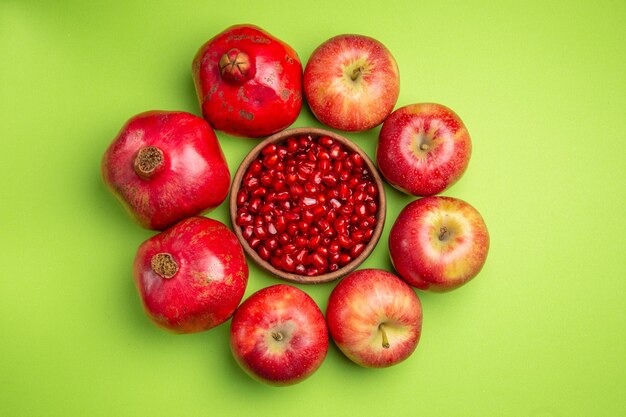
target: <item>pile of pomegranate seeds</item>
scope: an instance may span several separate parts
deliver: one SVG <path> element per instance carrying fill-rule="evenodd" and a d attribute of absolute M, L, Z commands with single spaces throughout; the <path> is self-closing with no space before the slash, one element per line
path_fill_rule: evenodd
<path fill-rule="evenodd" d="M 314 137 L 307 135 L 291 137 L 281 144 L 268 144 L 251 164 L 244 175 L 237 196 L 237 213 L 235 222 L 241 229 L 244 238 L 260 257 L 279 270 L 306 276 L 315 276 L 334 271 L 347 264 L 360 255 L 373 236 L 378 208 L 378 189 L 361 156 L 328 136 Z"/>

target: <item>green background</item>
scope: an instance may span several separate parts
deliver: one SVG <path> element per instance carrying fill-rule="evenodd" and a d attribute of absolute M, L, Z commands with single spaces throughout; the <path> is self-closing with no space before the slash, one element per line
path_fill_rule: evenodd
<path fill-rule="evenodd" d="M 0 109 L 2 156 L 0 167 L 0 416 L 292 416 L 354 415 L 359 416 L 626 416 L 626 184 L 626 2 L 618 0 L 544 2 L 492 1 L 443 2 L 237 1 L 108 2 L 3 0 L 0 5 Z M 474 153 L 465 176 L 444 194 L 465 199 L 483 213 L 493 241 L 486 265 L 475 281 L 447 295 L 418 292 L 424 307 L 423 337 L 414 355 L 398 366 L 381 370 L 363 369 L 346 360 L 333 345 L 318 373 L 299 385 L 281 389 L 258 384 L 239 370 L 228 349 L 228 323 L 203 334 L 176 336 L 155 328 L 144 315 L 131 278 L 131 265 L 138 245 L 154 233 L 136 227 L 103 185 L 98 171 L 101 155 L 126 120 L 134 114 L 153 109 L 199 112 L 190 72 L 191 60 L 201 44 L 231 24 L 255 23 L 296 48 L 304 64 L 316 46 L 339 33 L 362 33 L 381 40 L 394 54 L 401 71 L 400 106 L 418 102 L 438 102 L 453 108 L 465 122 L 473 139 Z M 391 225 L 402 207 L 413 199 L 388 187 L 388 220 L 380 244 L 363 266 L 390 269 L 386 241 Z M 232 172 L 257 141 L 218 134 Z M 247 295 L 277 281 L 252 265 Z M 373 156 L 379 128 L 348 136 Z M 324 310 L 333 285 L 302 286 Z M 320 126 L 306 107 L 293 126 Z M 228 222 L 225 203 L 209 216 Z"/>

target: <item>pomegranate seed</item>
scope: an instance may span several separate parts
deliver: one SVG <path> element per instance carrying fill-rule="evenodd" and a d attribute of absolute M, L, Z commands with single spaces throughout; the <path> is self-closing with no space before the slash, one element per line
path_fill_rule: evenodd
<path fill-rule="evenodd" d="M 278 242 L 283 246 L 290 243 L 291 241 L 291 237 L 286 233 L 280 233 L 278 237 Z"/>
<path fill-rule="evenodd" d="M 366 246 L 365 244 L 361 243 L 357 243 L 351 248 L 350 252 L 350 256 L 353 258 L 355 258 L 359 256 L 364 250 Z"/>
<path fill-rule="evenodd" d="M 336 242 L 332 242 L 329 246 L 329 252 L 332 254 L 340 253 L 338 252 L 341 250 L 341 246 Z"/>
<path fill-rule="evenodd" d="M 299 147 L 299 145 L 297 139 L 293 138 L 289 138 L 287 141 L 287 149 L 289 153 L 293 153 L 297 151 Z"/>
<path fill-rule="evenodd" d="M 278 155 L 274 154 L 264 157 L 262 163 L 264 167 L 270 168 L 276 165 L 279 160 L 279 159 Z"/>
<path fill-rule="evenodd" d="M 326 147 L 331 147 L 329 146 L 333 145 L 334 141 L 332 138 L 326 136 L 322 136 L 319 140 L 319 144 Z"/>
<path fill-rule="evenodd" d="M 248 210 L 252 213 L 257 213 L 259 210 L 260 205 L 262 200 L 258 197 L 254 197 L 250 202 L 248 206 Z"/>
<path fill-rule="evenodd" d="M 270 262 L 272 266 L 273 266 L 277 269 L 282 269 L 282 261 L 280 257 L 275 255 L 270 258 Z"/>
<path fill-rule="evenodd" d="M 256 237 L 252 237 L 248 240 L 248 244 L 253 248 L 256 248 L 262 241 L 260 238 Z"/>
<path fill-rule="evenodd" d="M 330 146 L 330 154 L 331 158 L 336 159 L 341 159 L 343 155 L 342 154 L 342 147 L 338 144 L 332 144 L 334 145 Z"/>
<path fill-rule="evenodd" d="M 350 158 L 355 165 L 359 167 L 361 167 L 363 164 L 363 159 L 360 154 L 356 153 L 353 153 L 350 157 Z"/>
<path fill-rule="evenodd" d="M 325 160 L 329 161 L 329 169 L 330 167 L 330 161 L 331 157 L 329 152 L 326 150 L 323 149 L 318 152 L 318 159 L 321 160 Z"/>
<path fill-rule="evenodd" d="M 273 189 L 276 191 L 281 191 L 285 189 L 286 185 L 284 180 L 277 179 L 274 183 L 273 185 Z"/>
<path fill-rule="evenodd" d="M 376 214 L 377 212 L 377 205 L 375 201 L 371 200 L 367 202 L 367 211 L 371 214 Z"/>
<path fill-rule="evenodd" d="M 262 170 L 262 165 L 260 161 L 258 160 L 254 160 L 251 164 L 249 170 L 250 173 L 257 174 L 261 172 Z"/>
<path fill-rule="evenodd" d="M 277 146 L 274 144 L 269 144 L 263 148 L 261 152 L 262 155 L 267 156 L 271 155 L 276 154 Z"/>
<path fill-rule="evenodd" d="M 352 261 L 352 259 L 350 255 L 344 253 L 339 256 L 338 263 L 342 266 L 346 265 Z"/>
<path fill-rule="evenodd" d="M 290 186 L 290 193 L 293 199 L 301 196 L 304 194 L 304 188 L 300 185 L 296 183 Z"/>
<path fill-rule="evenodd" d="M 338 177 L 336 173 L 328 173 L 324 175 L 323 174 L 322 181 L 325 185 L 329 187 L 333 187 L 336 186 L 339 181 Z"/>
<path fill-rule="evenodd" d="M 264 239 L 268 237 L 268 233 L 267 232 L 263 226 L 256 226 L 254 229 L 254 234 L 257 238 L 262 239 Z"/>
<path fill-rule="evenodd" d="M 337 241 L 341 247 L 345 249 L 349 249 L 352 245 L 353 243 L 351 239 L 346 235 L 339 235 Z"/>
<path fill-rule="evenodd" d="M 267 232 L 271 235 L 276 235 L 278 232 L 274 224 L 272 223 L 268 223 L 267 228 Z"/>
<path fill-rule="evenodd" d="M 278 239 L 275 237 L 271 237 L 265 241 L 264 246 L 269 252 L 271 252 L 275 250 L 278 246 Z"/>
<path fill-rule="evenodd" d="M 327 159 L 321 159 L 318 163 L 318 168 L 320 172 L 326 172 L 330 170 L 331 166 L 330 161 Z"/>
<path fill-rule="evenodd" d="M 293 253 L 297 248 L 296 247 L 294 244 L 288 244 L 284 246 L 283 245 L 283 249 L 284 253 L 289 254 Z"/>
<path fill-rule="evenodd" d="M 294 241 L 295 246 L 298 248 L 303 248 L 307 246 L 308 242 L 308 241 L 305 237 L 301 236 L 297 236 Z"/>
<path fill-rule="evenodd" d="M 347 199 L 350 195 L 350 190 L 347 183 L 343 182 L 341 182 L 338 187 L 338 197 L 344 200 Z"/>
<path fill-rule="evenodd" d="M 300 231 L 304 234 L 305 234 L 309 231 L 310 225 L 310 223 L 308 222 L 303 221 L 299 221 L 297 224 Z"/>
<path fill-rule="evenodd" d="M 242 228 L 242 234 L 245 240 L 248 240 L 253 234 L 253 229 L 254 229 L 252 225 L 249 225 Z"/>
<path fill-rule="evenodd" d="M 244 205 L 248 200 L 248 196 L 247 192 L 240 190 L 239 192 L 238 190 L 236 201 L 237 199 L 237 205 L 240 206 Z"/>
<path fill-rule="evenodd" d="M 365 200 L 367 196 L 366 192 L 359 190 L 360 191 L 356 191 L 353 195 L 353 198 L 358 201 L 363 201 Z"/>
<path fill-rule="evenodd" d="M 318 268 L 314 267 L 311 267 L 306 269 L 305 275 L 310 276 L 315 276 L 320 274 L 320 270 Z"/>
<path fill-rule="evenodd" d="M 308 248 L 312 250 L 315 250 L 319 245 L 322 239 L 323 238 L 319 235 L 318 235 L 310 238 L 308 242 Z"/>
<path fill-rule="evenodd" d="M 253 216 L 251 214 L 247 213 L 244 212 L 236 217 L 236 224 L 240 226 L 242 226 L 252 224 L 253 220 Z"/>
<path fill-rule="evenodd" d="M 296 221 L 300 219 L 300 214 L 299 214 L 295 212 L 289 211 L 285 213 L 284 217 L 286 222 L 291 222 Z"/>
<path fill-rule="evenodd" d="M 351 235 L 351 237 L 352 241 L 356 243 L 364 241 L 365 235 L 363 230 L 355 230 Z"/>
<path fill-rule="evenodd" d="M 292 236 L 296 236 L 298 233 L 298 228 L 297 224 L 293 223 L 288 223 L 286 227 L 286 231 L 288 235 Z"/>
<path fill-rule="evenodd" d="M 320 204 L 312 209 L 312 213 L 314 217 L 314 219 L 318 219 L 322 217 L 323 217 L 326 212 L 326 208 Z"/>
<path fill-rule="evenodd" d="M 357 214 L 358 215 L 362 217 L 366 216 L 368 213 L 367 206 L 364 204 L 359 204 L 355 206 L 355 211 Z"/>
<path fill-rule="evenodd" d="M 336 271 L 340 268 L 338 264 L 336 263 L 331 263 L 329 267 L 329 271 L 332 272 Z"/>
<path fill-rule="evenodd" d="M 310 256 L 310 260 L 313 265 L 319 269 L 323 269 L 327 268 L 328 264 L 328 262 L 320 253 L 316 252 Z"/>
<path fill-rule="evenodd" d="M 306 270 L 306 268 L 303 263 L 298 263 L 300 264 L 297 264 L 294 272 L 297 274 L 301 275 L 305 274 Z M 303 260 L 302 262 L 304 262 Z"/>
<path fill-rule="evenodd" d="M 282 232 L 286 229 L 286 225 L 287 225 L 285 216 L 279 215 L 280 216 L 276 216 L 275 227 L 276 231 L 280 233 L 281 232 Z"/>
<path fill-rule="evenodd" d="M 298 265 L 300 265 L 304 266 L 304 264 L 306 260 L 308 255 L 308 251 L 307 250 L 303 248 L 304 249 L 297 250 L 293 255 Z"/>
<path fill-rule="evenodd" d="M 314 218 L 314 216 L 311 210 L 307 209 L 304 209 L 302 213 L 302 220 L 306 222 L 311 222 Z"/>
<path fill-rule="evenodd" d="M 273 212 L 275 207 L 273 203 L 265 203 L 259 207 L 259 214 L 265 215 L 269 214 Z"/>
<path fill-rule="evenodd" d="M 298 177 L 296 173 L 290 173 L 292 174 L 287 174 L 285 177 L 285 182 L 288 184 L 294 184 L 298 181 Z"/>
<path fill-rule="evenodd" d="M 244 187 L 248 189 L 252 189 L 256 188 L 259 184 L 260 183 L 259 178 L 253 176 L 248 178 L 244 181 Z"/>
<path fill-rule="evenodd" d="M 262 197 L 266 195 L 267 195 L 267 189 L 264 187 L 260 187 L 260 186 L 252 190 L 251 195 L 254 197 Z"/>
<path fill-rule="evenodd" d="M 262 259 L 267 261 L 270 257 L 271 255 L 270 251 L 265 247 L 263 246 L 259 248 L 257 252 Z"/>

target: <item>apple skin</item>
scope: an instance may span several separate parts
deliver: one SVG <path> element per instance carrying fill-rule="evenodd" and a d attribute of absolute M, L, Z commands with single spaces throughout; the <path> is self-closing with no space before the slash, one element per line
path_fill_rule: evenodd
<path fill-rule="evenodd" d="M 370 129 L 382 123 L 391 112 L 398 99 L 400 82 L 397 63 L 387 48 L 380 42 L 367 36 L 352 34 L 346 34 L 333 37 L 322 44 L 314 51 L 306 65 L 304 73 L 304 94 L 311 110 L 320 122 L 335 129 L 354 132 Z"/>
<path fill-rule="evenodd" d="M 393 273 L 376 269 L 364 269 L 349 274 L 335 287 L 330 296 L 326 312 L 327 322 L 331 336 L 337 346 L 350 360 L 364 367 L 381 368 L 397 364 L 409 357 L 415 350 L 421 336 L 422 316 L 421 302 L 413 289 Z"/>
<path fill-rule="evenodd" d="M 419 289 L 440 292 L 452 290 L 466 283 L 477 275 L 485 263 L 489 249 L 490 239 L 486 224 L 478 211 L 468 203 L 460 199 L 441 196 L 430 196 L 413 201 L 402 210 L 391 228 L 389 239 L 389 250 L 392 263 L 399 275 L 411 285 Z"/>
<path fill-rule="evenodd" d="M 231 322 L 230 343 L 232 354 L 243 370 L 254 379 L 267 384 L 278 386 L 293 385 L 306 379 L 320 367 L 328 351 L 328 331 L 323 314 L 313 299 L 303 291 L 293 286 L 285 284 L 277 284 L 259 290 L 244 301 L 236 311 Z"/>
<path fill-rule="evenodd" d="M 472 146 L 469 134 L 464 124 L 457 114 L 447 107 L 436 103 L 411 104 L 396 110 L 385 120 L 381 129 L 376 154 L 377 163 L 381 173 L 390 184 L 401 191 L 416 196 L 427 196 L 441 193 L 459 180 L 467 168 L 471 156 Z"/>

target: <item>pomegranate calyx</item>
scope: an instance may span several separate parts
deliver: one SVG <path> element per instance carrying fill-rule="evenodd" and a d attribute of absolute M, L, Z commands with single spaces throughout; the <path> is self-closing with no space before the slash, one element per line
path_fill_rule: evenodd
<path fill-rule="evenodd" d="M 250 78 L 251 61 L 248 54 L 236 48 L 231 49 L 222 56 L 219 62 L 220 73 L 222 78 L 226 81 L 237 84 L 241 83 Z"/>
<path fill-rule="evenodd" d="M 138 151 L 134 161 L 134 170 L 141 178 L 150 178 L 156 174 L 164 164 L 164 154 L 160 148 L 153 146 L 145 146 Z"/>
<path fill-rule="evenodd" d="M 151 268 L 155 273 L 163 278 L 168 279 L 172 278 L 177 273 L 179 268 L 177 263 L 174 259 L 172 255 L 168 253 L 156 253 L 151 259 Z"/>

